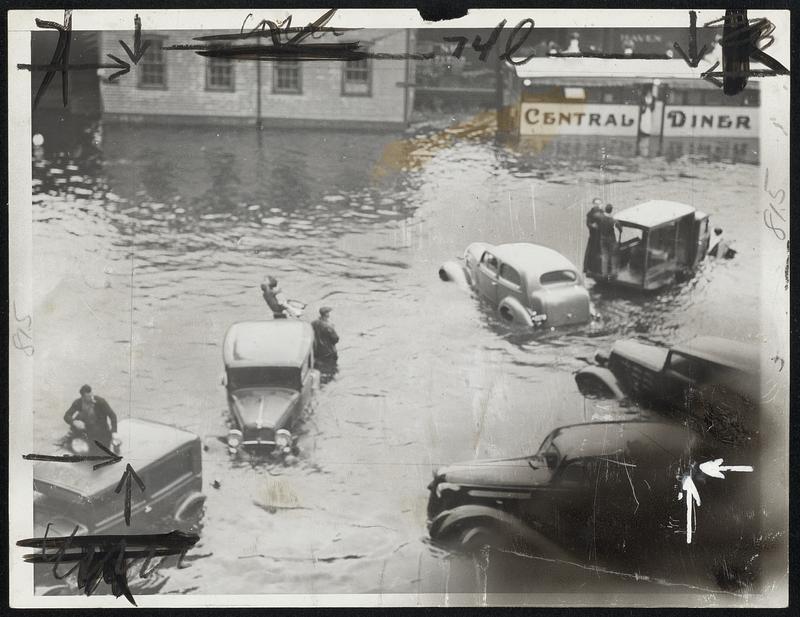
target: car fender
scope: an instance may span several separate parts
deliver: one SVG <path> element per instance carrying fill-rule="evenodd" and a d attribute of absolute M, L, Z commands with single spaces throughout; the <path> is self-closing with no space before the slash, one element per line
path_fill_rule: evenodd
<path fill-rule="evenodd" d="M 518 299 L 512 296 L 507 296 L 499 302 L 497 311 L 500 317 L 505 321 L 514 325 L 532 327 L 534 324 L 529 312 Z"/>
<path fill-rule="evenodd" d="M 609 389 L 612 395 L 611 398 L 618 399 L 624 399 L 625 395 L 621 388 L 618 380 L 614 374 L 607 368 L 596 366 L 590 366 L 578 371 L 575 376 L 575 380 L 578 387 L 582 394 L 586 395 L 585 390 L 589 390 L 590 384 L 599 382 Z"/>
<path fill-rule="evenodd" d="M 190 522 L 195 513 L 203 506 L 206 500 L 206 496 L 199 492 L 193 492 L 186 497 L 176 510 L 174 517 L 177 522 L 182 523 Z"/>
<path fill-rule="evenodd" d="M 439 269 L 439 276 L 441 280 L 455 282 L 461 289 L 468 290 L 470 287 L 470 279 L 465 267 L 459 262 L 451 260 L 444 263 Z"/>
<path fill-rule="evenodd" d="M 429 527 L 430 537 L 435 541 L 445 538 L 471 525 L 489 524 L 500 528 L 509 535 L 517 537 L 523 540 L 527 549 L 538 556 L 563 560 L 571 560 L 569 553 L 557 544 L 529 526 L 518 518 L 508 513 L 489 506 L 477 505 L 464 505 L 442 512 L 434 518 Z"/>

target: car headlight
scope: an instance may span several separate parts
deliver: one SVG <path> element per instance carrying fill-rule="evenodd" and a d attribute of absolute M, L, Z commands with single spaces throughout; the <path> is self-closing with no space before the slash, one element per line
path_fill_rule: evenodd
<path fill-rule="evenodd" d="M 288 430 L 284 429 L 279 429 L 275 434 L 275 443 L 278 448 L 283 449 L 290 447 L 292 442 L 292 438 L 291 434 Z"/>
<path fill-rule="evenodd" d="M 228 434 L 227 441 L 229 447 L 234 448 L 238 448 L 242 441 L 243 435 L 241 431 L 236 429 L 231 429 Z"/>

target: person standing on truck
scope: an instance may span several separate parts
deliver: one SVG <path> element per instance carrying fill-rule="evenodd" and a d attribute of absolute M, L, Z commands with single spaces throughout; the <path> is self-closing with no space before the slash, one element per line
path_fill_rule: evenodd
<path fill-rule="evenodd" d="M 91 449 L 95 446 L 94 442 L 98 441 L 109 449 L 119 443 L 117 432 L 117 416 L 105 399 L 93 394 L 91 387 L 87 384 L 80 388 L 80 398 L 76 399 L 64 415 L 64 421 L 75 430 L 86 434 Z"/>
<path fill-rule="evenodd" d="M 272 276 L 268 276 L 265 282 L 261 284 L 262 295 L 267 305 L 271 310 L 275 319 L 284 319 L 291 310 L 284 298 L 282 292 L 278 287 L 278 280 Z"/>

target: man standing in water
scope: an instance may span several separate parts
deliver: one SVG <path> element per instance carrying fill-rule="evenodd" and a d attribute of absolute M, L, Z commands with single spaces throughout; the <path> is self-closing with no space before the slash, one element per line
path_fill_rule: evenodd
<path fill-rule="evenodd" d="M 329 318 L 332 308 L 325 306 L 319 309 L 320 318 L 312 322 L 315 338 L 314 347 L 316 361 L 327 367 L 333 367 L 336 363 L 338 359 L 338 354 L 336 348 L 339 338 L 332 323 L 330 322 Z"/>
<path fill-rule="evenodd" d="M 64 421 L 77 431 L 85 432 L 91 449 L 94 445 L 95 440 L 109 448 L 118 443 L 117 428 L 117 416 L 105 399 L 93 394 L 90 385 L 83 385 L 80 389 L 80 398 L 76 399 L 64 415 Z"/>
<path fill-rule="evenodd" d="M 611 204 L 606 204 L 604 213 L 599 214 L 598 220 L 601 254 L 601 269 L 603 276 L 610 278 L 613 274 L 617 247 L 616 228 L 616 221 L 612 215 L 613 207 Z"/>
<path fill-rule="evenodd" d="M 585 252 L 583 270 L 586 273 L 596 273 L 600 271 L 600 245 L 599 220 L 602 216 L 602 202 L 600 198 L 595 198 L 592 203 L 593 204 L 586 216 L 586 224 L 589 231 L 589 237 Z"/>

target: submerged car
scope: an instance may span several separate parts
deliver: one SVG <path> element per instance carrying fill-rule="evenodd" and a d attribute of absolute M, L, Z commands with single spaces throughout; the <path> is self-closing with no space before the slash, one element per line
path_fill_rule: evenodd
<path fill-rule="evenodd" d="M 697 508 L 695 534 L 701 538 L 702 550 L 721 560 L 734 547 L 747 553 L 748 543 L 755 535 L 753 513 L 758 507 L 737 498 L 747 494 L 750 476 L 711 481 L 698 466 L 703 462 L 725 455 L 683 425 L 652 421 L 614 421 L 563 426 L 551 432 L 534 455 L 506 459 L 480 460 L 454 464 L 435 470 L 433 480 L 429 485 L 428 528 L 432 542 L 447 549 L 471 553 L 494 547 L 534 555 L 551 562 L 587 560 L 631 569 L 666 563 L 667 550 L 686 548 L 686 506 L 677 497 L 688 474 L 692 477 L 702 496 L 702 508 Z"/>
<path fill-rule="evenodd" d="M 705 257 L 710 239 L 708 215 L 689 205 L 677 202 L 661 200 L 651 200 L 613 214 L 617 237 L 616 247 L 611 257 L 608 271 L 602 272 L 599 260 L 588 254 L 586 275 L 600 283 L 630 287 L 645 290 L 655 290 L 671 284 L 681 277 L 693 273 Z M 594 248 L 600 251 L 599 244 Z"/>
<path fill-rule="evenodd" d="M 296 449 L 296 438 L 291 432 L 295 424 L 311 405 L 320 381 L 319 371 L 314 368 L 314 334 L 310 324 L 299 320 L 277 319 L 278 320 L 241 322 L 231 326 L 225 336 L 223 347 L 223 357 L 225 368 L 223 383 L 226 387 L 229 411 L 236 426 L 229 431 L 227 441 L 230 453 L 236 454 L 242 446 L 257 447 L 268 453 L 277 455 L 288 454 Z"/>
<path fill-rule="evenodd" d="M 454 281 L 465 287 L 472 287 L 480 297 L 486 299 L 496 310 L 501 319 L 508 323 L 521 326 L 545 325 L 555 327 L 589 322 L 593 316 L 588 292 L 583 285 L 582 276 L 568 259 L 550 248 L 530 243 L 516 243 L 493 246 L 485 243 L 473 243 L 467 247 L 462 262 L 448 261 L 439 268 L 439 277 L 445 281 Z"/>
<path fill-rule="evenodd" d="M 131 528 L 126 526 L 124 518 L 123 498 L 115 491 L 125 470 L 125 461 L 129 462 L 145 486 L 144 492 L 135 487 L 131 492 L 131 518 L 136 530 L 193 531 L 200 520 L 205 502 L 202 479 L 201 441 L 197 435 L 168 425 L 136 419 L 121 419 L 116 430 L 123 441 L 118 454 L 124 458 L 122 462 L 93 469 L 94 461 L 63 464 L 48 462 L 34 462 L 34 526 L 36 534 L 41 538 L 50 523 L 49 536 L 69 536 L 77 526 L 78 535 L 120 533 L 128 533 Z"/>
<path fill-rule="evenodd" d="M 629 340 L 616 341 L 608 355 L 597 354 L 598 365 L 587 367 L 577 372 L 575 378 L 580 391 L 585 395 L 618 398 L 626 397 L 659 405 L 687 414 L 696 427 L 703 429 L 722 441 L 743 445 L 752 440 L 758 432 L 758 403 L 760 399 L 760 360 L 757 347 L 727 339 L 708 336 L 700 336 L 670 348 Z"/>

